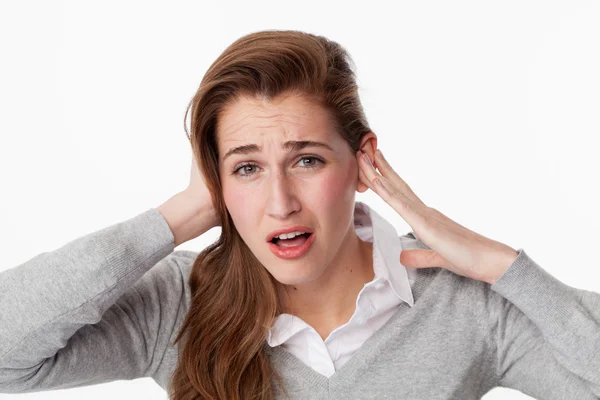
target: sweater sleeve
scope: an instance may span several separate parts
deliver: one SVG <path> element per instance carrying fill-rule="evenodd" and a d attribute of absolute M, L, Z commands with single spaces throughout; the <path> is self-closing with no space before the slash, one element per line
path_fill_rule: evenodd
<path fill-rule="evenodd" d="M 0 273 L 0 393 L 23 393 L 90 385 L 116 380 L 153 376 L 169 343 L 183 290 L 183 279 L 174 247 L 174 238 L 166 221 L 156 209 L 152 208 L 130 219 L 78 238 L 51 252 L 44 252 L 24 263 Z"/>
<path fill-rule="evenodd" d="M 519 254 L 511 266 L 491 287 L 489 303 L 492 321 L 492 327 L 497 339 L 497 372 L 498 386 L 516 389 L 532 397 L 542 399 L 600 399 L 600 294 L 571 287 L 559 281 L 534 262 L 523 250 L 519 248 Z"/>

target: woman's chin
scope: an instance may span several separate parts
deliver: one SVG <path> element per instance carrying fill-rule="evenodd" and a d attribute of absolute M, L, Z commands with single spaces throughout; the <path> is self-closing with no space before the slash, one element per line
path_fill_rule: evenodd
<path fill-rule="evenodd" d="M 292 270 L 284 271 L 277 271 L 277 273 L 272 274 L 274 277 L 280 284 L 288 286 L 291 285 L 301 285 L 309 283 L 316 279 L 314 275 L 314 271 L 302 270 L 296 271 Z"/>

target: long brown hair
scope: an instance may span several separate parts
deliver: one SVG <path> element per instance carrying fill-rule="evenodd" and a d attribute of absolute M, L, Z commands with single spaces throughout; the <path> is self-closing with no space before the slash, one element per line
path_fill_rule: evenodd
<path fill-rule="evenodd" d="M 354 153 L 358 150 L 362 136 L 370 131 L 359 99 L 353 62 L 345 49 L 337 43 L 322 36 L 291 30 L 267 30 L 248 34 L 233 42 L 210 66 L 185 113 L 184 127 L 200 169 L 221 219 L 222 232 L 218 240 L 204 249 L 195 260 L 189 279 L 191 294 L 190 307 L 173 346 L 185 335 L 185 344 L 180 345 L 178 364 L 169 383 L 169 398 L 174 400 L 211 399 L 272 399 L 275 380 L 285 390 L 279 376 L 270 365 L 268 356 L 264 347 L 268 331 L 277 315 L 283 312 L 282 304 L 277 294 L 276 281 L 257 259 L 239 235 L 223 200 L 219 171 L 219 159 L 216 134 L 218 117 L 228 104 L 242 95 L 255 96 L 269 100 L 285 92 L 298 92 L 309 96 L 333 114 L 338 130 Z M 191 135 L 185 124 L 191 106 Z"/>

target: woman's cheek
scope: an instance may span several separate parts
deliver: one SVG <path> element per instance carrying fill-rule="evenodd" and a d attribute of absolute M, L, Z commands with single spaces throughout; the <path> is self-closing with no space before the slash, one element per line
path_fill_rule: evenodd
<path fill-rule="evenodd" d="M 328 174 L 313 180 L 310 183 L 310 189 L 306 191 L 311 193 L 310 197 L 313 199 L 319 199 L 318 203 L 319 207 L 332 208 L 336 207 L 339 203 L 348 197 L 346 192 L 348 192 L 349 185 L 345 176 L 338 174 Z M 311 201 L 307 199 L 307 201 L 313 202 Z"/>
<path fill-rule="evenodd" d="M 224 189 L 224 199 L 227 207 L 238 229 L 244 229 L 240 224 L 244 224 L 244 218 L 252 218 L 254 214 L 252 211 L 254 206 L 253 202 L 257 201 L 257 198 L 246 190 L 239 186 L 232 185 Z"/>

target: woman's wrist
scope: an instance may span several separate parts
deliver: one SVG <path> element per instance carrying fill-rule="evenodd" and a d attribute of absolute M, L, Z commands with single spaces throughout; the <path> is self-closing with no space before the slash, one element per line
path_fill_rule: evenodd
<path fill-rule="evenodd" d="M 195 201 L 189 193 L 182 191 L 173 196 L 156 208 L 167 222 L 174 236 L 174 247 L 200 236 L 214 226 L 214 216 L 209 207 L 205 207 L 202 203 Z"/>

